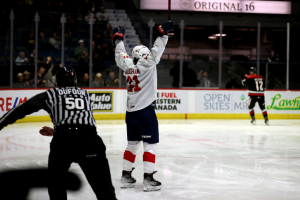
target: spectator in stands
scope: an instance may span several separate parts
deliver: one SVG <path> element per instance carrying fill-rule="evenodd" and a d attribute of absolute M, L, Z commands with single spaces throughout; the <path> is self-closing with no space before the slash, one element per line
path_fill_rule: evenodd
<path fill-rule="evenodd" d="M 63 3 L 63 1 L 60 1 L 58 4 L 58 6 L 57 11 L 60 12 L 64 12 L 65 11 L 65 7 Z"/>
<path fill-rule="evenodd" d="M 66 16 L 66 20 L 65 27 L 67 33 L 68 31 L 68 33 L 73 31 L 76 27 L 75 26 L 75 22 L 72 16 L 72 14 L 71 16 L 70 14 Z"/>
<path fill-rule="evenodd" d="M 95 41 L 92 41 L 92 51 L 94 52 L 96 50 L 95 47 Z"/>
<path fill-rule="evenodd" d="M 42 30 L 40 33 L 40 36 L 38 40 L 38 44 L 41 48 L 43 50 L 49 50 L 53 49 L 53 45 L 52 47 L 51 44 L 49 42 L 49 38 L 46 38 L 44 33 Z"/>
<path fill-rule="evenodd" d="M 188 62 L 184 62 L 183 67 L 183 82 L 182 86 L 185 87 L 196 87 L 200 82 L 198 81 L 196 72 L 192 69 L 188 67 Z"/>
<path fill-rule="evenodd" d="M 93 64 L 94 66 L 98 66 L 101 62 L 101 58 L 98 52 L 99 51 L 94 51 L 93 54 Z"/>
<path fill-rule="evenodd" d="M 100 49 L 103 43 L 104 43 L 104 39 L 102 38 L 100 33 L 98 33 L 100 32 L 96 33 L 94 41 L 95 41 L 95 45 L 96 49 Z"/>
<path fill-rule="evenodd" d="M 38 68 L 37 79 L 37 86 L 40 87 L 44 87 L 46 82 L 48 82 L 44 79 L 44 75 L 45 71 L 44 67 L 40 67 Z"/>
<path fill-rule="evenodd" d="M 14 83 L 13 86 L 15 88 L 21 88 L 25 87 L 24 77 L 22 73 L 18 73 L 17 75 L 18 79 L 18 82 Z"/>
<path fill-rule="evenodd" d="M 82 11 L 81 5 L 78 5 L 77 8 L 77 15 L 81 15 Z"/>
<path fill-rule="evenodd" d="M 27 50 L 33 50 L 35 47 L 35 40 L 34 33 L 31 31 L 28 36 L 25 40 L 25 45 Z"/>
<path fill-rule="evenodd" d="M 53 60 L 51 56 L 47 56 L 47 58 L 45 59 L 47 59 L 45 63 L 44 67 L 46 70 L 46 71 L 51 68 L 52 64 L 53 64 Z"/>
<path fill-rule="evenodd" d="M 16 6 L 19 5 L 20 7 L 24 7 L 22 6 L 26 5 L 26 1 L 24 0 L 19 0 L 16 2 Z"/>
<path fill-rule="evenodd" d="M 103 7 L 103 3 L 98 0 L 96 0 L 93 2 L 94 12 L 95 13 L 101 12 L 100 11 Z"/>
<path fill-rule="evenodd" d="M 92 87 L 104 87 L 104 81 L 103 81 L 101 73 L 97 73 L 95 79 L 92 83 Z"/>
<path fill-rule="evenodd" d="M 65 36 L 65 48 L 67 48 L 72 47 L 72 43 L 71 36 L 72 32 L 66 32 L 64 36 Z"/>
<path fill-rule="evenodd" d="M 83 22 L 84 20 L 84 19 L 81 14 L 78 14 L 78 18 L 76 19 L 80 22 Z"/>
<path fill-rule="evenodd" d="M 88 67 L 89 63 L 89 61 L 88 52 L 84 52 L 84 53 L 81 57 L 78 62 L 78 66 L 81 67 Z"/>
<path fill-rule="evenodd" d="M 88 51 L 86 47 L 84 47 L 84 40 L 80 39 L 78 43 L 79 43 L 79 46 L 75 48 L 74 52 L 74 56 L 77 61 L 79 62 L 80 60 Z"/>
<path fill-rule="evenodd" d="M 208 72 L 201 70 L 200 71 L 198 75 L 198 78 L 200 82 L 200 87 L 206 87 L 204 88 L 210 87 L 210 80 L 208 78 Z"/>
<path fill-rule="evenodd" d="M 110 39 L 110 43 L 113 44 L 114 43 L 113 40 L 113 33 L 111 32 L 109 37 Z"/>
<path fill-rule="evenodd" d="M 30 60 L 25 57 L 25 52 L 19 52 L 19 56 L 17 57 L 15 61 L 16 65 L 21 65 L 28 64 L 29 61 Z"/>
<path fill-rule="evenodd" d="M 53 76 L 53 74 L 57 74 L 56 73 L 55 69 L 56 71 L 59 67 L 54 68 L 54 64 L 52 63 L 51 67 L 47 72 L 45 76 L 46 84 L 45 82 L 45 87 L 56 87 L 56 76 Z"/>
<path fill-rule="evenodd" d="M 109 48 L 105 53 L 104 56 L 104 61 L 115 61 L 115 58 L 114 53 L 112 49 L 113 48 Z"/>
<path fill-rule="evenodd" d="M 115 78 L 115 73 L 114 72 L 110 72 L 109 74 L 109 78 L 107 78 L 105 82 L 106 84 L 106 86 L 118 86 L 119 84 L 119 80 Z"/>
<path fill-rule="evenodd" d="M 92 41 L 92 52 L 93 58 L 92 56 L 92 61 L 94 64 L 93 60 L 94 62 L 94 57 L 95 53 L 97 50 L 95 45 L 95 41 Z"/>
<path fill-rule="evenodd" d="M 100 55 L 104 57 L 105 53 L 109 50 L 109 46 L 108 43 L 103 43 L 99 51 Z"/>
<path fill-rule="evenodd" d="M 78 85 L 84 87 L 88 87 L 89 85 L 89 77 L 88 73 L 84 73 L 83 77 L 81 81 Z"/>
<path fill-rule="evenodd" d="M 49 1 L 47 3 L 47 10 L 50 11 L 54 9 L 52 5 L 52 3 L 53 2 Z"/>
<path fill-rule="evenodd" d="M 52 37 L 50 37 L 49 42 L 53 47 L 54 48 L 58 49 L 60 46 L 61 45 L 60 38 L 55 31 L 54 31 L 52 35 Z"/>
<path fill-rule="evenodd" d="M 188 62 L 184 62 L 183 65 L 183 79 L 182 86 L 185 87 L 196 87 L 199 83 L 196 72 L 192 69 L 188 68 Z M 175 87 L 179 87 L 180 65 L 179 60 L 178 63 L 177 61 L 172 69 L 170 69 L 170 75 L 173 76 L 173 81 L 172 86 Z"/>
<path fill-rule="evenodd" d="M 94 19 L 94 14 L 90 11 L 92 10 L 88 10 L 87 15 L 85 17 L 85 21 L 89 22 L 91 18 Z"/>
<path fill-rule="evenodd" d="M 103 58 L 104 61 L 113 61 L 115 60 L 114 56 L 114 52 L 112 50 L 112 46 L 111 46 L 107 43 L 103 43 L 102 48 L 100 50 L 100 54 Z"/>
<path fill-rule="evenodd" d="M 103 7 L 101 7 L 99 11 L 99 12 L 96 13 L 96 20 L 98 21 L 107 22 L 108 21 L 108 17 L 106 15 Z"/>
<path fill-rule="evenodd" d="M 111 25 L 108 23 L 107 22 L 105 30 L 102 32 L 103 37 L 105 38 L 109 38 L 110 34 L 112 31 Z"/>
<path fill-rule="evenodd" d="M 23 73 L 25 81 L 25 86 L 23 87 L 30 88 L 34 87 L 35 83 L 34 85 L 34 80 L 32 79 L 30 79 L 30 72 L 28 72 L 27 70 Z"/>
<path fill-rule="evenodd" d="M 59 28 L 60 30 L 60 19 L 54 15 L 49 15 L 47 26 L 50 30 L 54 31 L 58 31 Z"/>
<path fill-rule="evenodd" d="M 80 10 L 84 13 L 87 13 L 89 11 L 87 10 L 92 10 L 93 9 L 93 5 L 91 1 L 87 0 L 85 0 L 82 6 L 81 7 L 82 10 Z"/>
<path fill-rule="evenodd" d="M 35 54 L 35 49 L 33 49 L 32 54 L 30 56 L 30 60 L 29 61 L 30 65 L 34 66 L 35 64 L 35 58 L 36 52 Z M 38 64 L 43 64 L 44 62 L 42 57 L 38 56 Z"/>
<path fill-rule="evenodd" d="M 47 4 L 48 2 L 40 0 L 34 0 L 32 4 L 37 11 L 39 8 L 46 8 L 47 6 Z"/>

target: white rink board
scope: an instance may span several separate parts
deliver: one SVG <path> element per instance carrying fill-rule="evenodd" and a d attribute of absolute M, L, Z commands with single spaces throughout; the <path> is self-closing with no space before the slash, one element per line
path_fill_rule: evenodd
<path fill-rule="evenodd" d="M 196 91 L 196 96 L 195 113 L 231 113 L 235 114 L 244 113 L 248 110 L 248 103 L 250 99 L 248 95 L 248 91 L 244 90 L 237 91 L 221 90 L 203 90 L 201 91 Z M 265 98 L 266 108 L 270 113 L 283 114 L 300 114 L 300 92 L 282 91 L 265 91 Z M 261 111 L 257 103 L 254 110 L 258 112 Z"/>
<path fill-rule="evenodd" d="M 210 113 L 233 114 L 247 113 L 248 107 L 248 101 L 249 99 L 247 90 L 175 90 L 159 89 L 157 95 L 157 113 L 174 113 L 201 114 Z M 265 94 L 266 107 L 269 113 L 278 114 L 300 114 L 300 91 L 266 91 Z M 34 96 L 44 91 L 43 89 L 38 89 L 36 90 L 2 90 L 0 93 L 0 117 L 7 112 L 7 111 Z M 126 112 L 126 104 L 127 94 L 125 89 L 88 89 L 89 92 L 112 92 L 113 96 L 112 102 L 113 108 L 111 111 L 94 111 L 95 114 L 105 113 L 123 114 Z M 49 115 L 44 111 L 42 110 L 31 115 L 32 116 L 40 116 Z M 259 106 L 256 104 L 255 111 L 260 112 Z"/>
<path fill-rule="evenodd" d="M 1 116 L 11 109 L 18 105 L 23 101 L 27 100 L 36 95 L 40 93 L 45 91 L 44 89 L 38 90 L 40 89 L 36 90 L 2 90 L 0 93 L 0 116 Z M 91 92 L 95 92 L 99 91 L 104 92 L 113 92 L 113 107 L 112 111 L 108 112 L 99 112 L 95 111 L 94 114 L 101 113 L 125 113 L 126 109 L 126 101 L 123 101 L 123 97 L 126 97 L 126 92 L 125 90 L 121 90 L 101 89 L 102 90 L 96 89 L 90 89 L 87 91 Z M 39 111 L 30 115 L 31 116 L 44 116 L 49 114 L 46 111 L 42 110 Z"/>

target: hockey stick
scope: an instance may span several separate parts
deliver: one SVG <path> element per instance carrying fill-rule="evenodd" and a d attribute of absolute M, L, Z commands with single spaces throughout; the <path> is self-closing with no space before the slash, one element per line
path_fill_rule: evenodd
<path fill-rule="evenodd" d="M 171 10 L 171 0 L 168 0 L 168 20 L 170 23 L 171 19 L 171 14 L 170 16 L 171 12 L 170 14 Z M 168 36 L 174 35 L 174 33 L 168 33 Z"/>

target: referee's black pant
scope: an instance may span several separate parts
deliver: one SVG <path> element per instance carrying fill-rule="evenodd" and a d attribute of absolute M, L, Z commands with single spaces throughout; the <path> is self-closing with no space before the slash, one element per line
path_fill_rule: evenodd
<path fill-rule="evenodd" d="M 66 183 L 66 173 L 70 167 L 70 165 L 74 162 L 78 163 L 81 168 L 98 199 L 116 200 L 115 190 L 112 184 L 109 166 L 105 152 L 106 148 L 101 138 L 97 134 L 95 127 L 85 126 L 65 126 L 63 127 L 57 128 L 50 146 L 50 152 L 48 164 L 48 168 L 50 177 L 48 191 L 49 192 L 50 200 L 67 200 Z"/>

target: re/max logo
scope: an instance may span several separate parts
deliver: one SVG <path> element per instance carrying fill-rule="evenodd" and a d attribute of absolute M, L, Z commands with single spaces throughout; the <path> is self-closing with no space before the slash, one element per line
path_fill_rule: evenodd
<path fill-rule="evenodd" d="M 13 101 L 13 98 L 11 97 L 8 97 L 4 98 L 0 98 L 0 110 L 3 111 L 9 111 L 11 109 L 24 102 L 27 101 L 27 97 L 24 97 L 23 99 L 20 97 L 16 97 Z"/>

